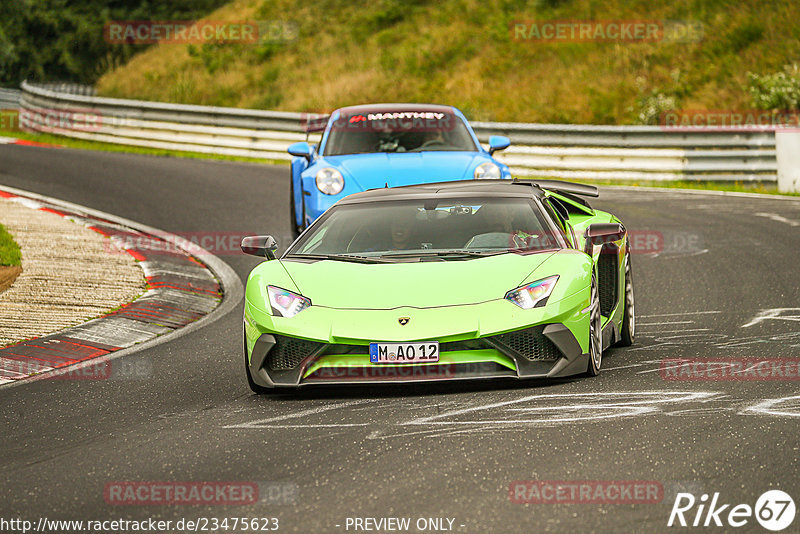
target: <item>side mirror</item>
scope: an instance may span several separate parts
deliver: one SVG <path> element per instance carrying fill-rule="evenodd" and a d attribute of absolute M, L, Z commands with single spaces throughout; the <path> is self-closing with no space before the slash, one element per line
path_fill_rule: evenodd
<path fill-rule="evenodd" d="M 241 249 L 244 253 L 257 256 L 265 257 L 269 260 L 275 259 L 275 252 L 278 247 L 276 240 L 271 236 L 267 235 L 265 236 L 250 236 L 242 238 Z"/>
<path fill-rule="evenodd" d="M 303 157 L 310 161 L 313 155 L 313 148 L 306 142 L 298 142 L 289 146 L 287 150 L 289 154 L 299 157 Z"/>
<path fill-rule="evenodd" d="M 625 229 L 622 224 L 616 223 L 596 223 L 590 225 L 585 232 L 585 252 L 591 256 L 594 246 L 599 246 L 621 240 L 625 234 Z"/>
<path fill-rule="evenodd" d="M 492 155 L 496 151 L 505 149 L 510 146 L 511 142 L 509 138 L 504 136 L 491 136 L 489 139 L 489 154 Z"/>

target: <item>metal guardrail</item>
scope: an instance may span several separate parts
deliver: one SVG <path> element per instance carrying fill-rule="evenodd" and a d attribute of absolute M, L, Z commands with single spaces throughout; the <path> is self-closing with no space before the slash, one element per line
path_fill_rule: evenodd
<path fill-rule="evenodd" d="M 90 85 L 83 84 L 72 82 L 50 82 L 46 83 L 36 83 L 35 86 L 44 89 L 59 93 L 64 93 L 73 95 L 96 96 L 96 88 Z"/>
<path fill-rule="evenodd" d="M 19 103 L 21 90 L 0 88 L 0 109 L 15 109 L 19 108 Z"/>
<path fill-rule="evenodd" d="M 492 134 L 508 135 L 513 145 L 496 156 L 509 165 L 515 175 L 559 178 L 661 180 L 698 180 L 777 181 L 777 169 L 774 130 L 751 131 L 671 130 L 656 126 L 606 126 L 476 122 L 471 124 L 482 143 Z M 20 125 L 25 129 L 58 134 L 76 138 L 154 148 L 270 159 L 291 159 L 286 150 L 289 144 L 306 138 L 303 127 L 309 117 L 301 113 L 187 105 L 107 98 L 84 94 L 70 94 L 56 87 L 40 86 L 22 82 Z M 86 122 L 40 120 L 49 112 L 57 115 L 59 111 L 71 117 L 81 116 Z"/>

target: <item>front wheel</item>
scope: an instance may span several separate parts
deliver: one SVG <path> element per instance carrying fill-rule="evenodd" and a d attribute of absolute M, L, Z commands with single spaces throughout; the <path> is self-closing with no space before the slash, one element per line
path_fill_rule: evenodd
<path fill-rule="evenodd" d="M 588 376 L 597 376 L 600 372 L 602 361 L 603 344 L 602 343 L 602 323 L 596 277 L 593 273 L 591 282 L 590 301 L 589 338 L 589 360 L 587 372 Z"/>
<path fill-rule="evenodd" d="M 292 178 L 290 181 L 290 230 L 293 240 L 297 238 L 302 231 L 303 227 L 297 224 L 297 217 L 295 199 L 294 185 L 294 181 Z M 302 191 L 301 193 L 301 201 L 302 199 Z"/>
<path fill-rule="evenodd" d="M 618 346 L 631 346 L 635 340 L 635 307 L 634 294 L 630 256 L 627 254 L 625 266 L 625 306 L 623 319 L 621 327 L 621 338 L 618 343 Z"/>

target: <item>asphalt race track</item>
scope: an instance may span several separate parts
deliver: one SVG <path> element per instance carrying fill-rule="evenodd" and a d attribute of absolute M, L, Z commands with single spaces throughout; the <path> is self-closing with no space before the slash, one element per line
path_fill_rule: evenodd
<path fill-rule="evenodd" d="M 151 373 L 137 380 L 44 380 L 0 390 L 1 517 L 64 519 L 277 517 L 284 532 L 345 532 L 348 517 L 451 518 L 454 532 L 664 532 L 677 491 L 719 495 L 720 502 L 754 506 L 761 493 L 776 488 L 800 499 L 800 383 L 797 376 L 773 380 L 672 380 L 661 360 L 677 358 L 800 358 L 800 201 L 604 188 L 594 205 L 615 212 L 646 245 L 634 258 L 638 338 L 634 347 L 607 351 L 600 377 L 538 382 L 491 382 L 313 389 L 258 397 L 250 393 L 243 373 L 241 306 L 205 328 L 126 357 L 148 360 Z M 288 233 L 288 168 L 281 167 L 0 145 L 0 183 L 91 207 L 171 232 L 217 232 Z M 103 491 L 107 484 L 121 481 L 246 481 L 292 488 L 284 499 L 237 506 L 108 505 Z M 522 504 L 511 501 L 508 488 L 519 480 L 572 481 L 627 480 L 659 482 L 664 490 L 661 504 Z M 240 254 L 221 256 L 244 279 L 257 260 Z M 752 517 L 741 532 L 765 532 Z M 797 531 L 800 519 L 788 531 Z"/>

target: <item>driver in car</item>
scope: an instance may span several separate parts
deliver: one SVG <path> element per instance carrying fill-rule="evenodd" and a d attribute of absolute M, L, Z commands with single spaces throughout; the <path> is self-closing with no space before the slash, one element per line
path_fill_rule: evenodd
<path fill-rule="evenodd" d="M 448 144 L 441 130 L 437 130 L 428 133 L 419 148 L 421 149 L 429 147 L 434 147 Z"/>
<path fill-rule="evenodd" d="M 489 231 L 493 232 L 509 234 L 509 248 L 529 248 L 532 240 L 538 237 L 536 234 L 531 234 L 523 230 L 515 225 L 514 216 L 511 212 L 500 205 L 484 205 L 477 213 L 483 217 Z"/>
<path fill-rule="evenodd" d="M 391 241 L 391 250 L 404 250 L 410 248 L 412 232 L 414 224 L 414 218 L 413 214 L 406 213 L 398 214 L 393 217 L 390 225 Z"/>

